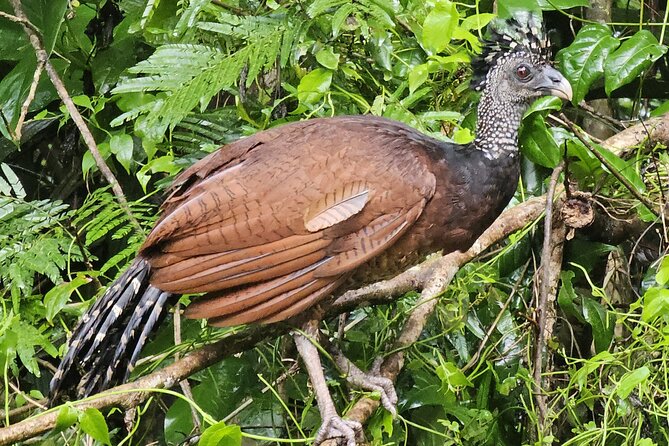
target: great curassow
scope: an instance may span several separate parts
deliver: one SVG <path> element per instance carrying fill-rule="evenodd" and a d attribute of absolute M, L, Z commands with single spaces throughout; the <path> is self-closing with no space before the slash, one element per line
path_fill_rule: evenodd
<path fill-rule="evenodd" d="M 131 266 L 86 313 L 71 338 L 69 349 L 52 381 L 51 394 L 55 400 L 64 389 L 75 386 L 78 397 L 95 393 L 127 379 L 143 345 L 168 307 L 181 293 L 207 293 L 185 308 L 187 318 L 207 318 L 213 326 L 259 323 L 266 324 L 288 320 L 336 292 L 398 273 L 436 251 L 466 250 L 495 219 L 513 196 L 519 177 L 518 130 L 524 112 L 533 100 L 546 94 L 571 99 L 571 86 L 550 64 L 539 17 L 525 13 L 504 21 L 493 22 L 481 56 L 475 63 L 473 87 L 481 91 L 476 141 L 464 146 L 433 139 L 399 122 L 365 115 L 309 120 L 266 130 L 221 148 L 186 170 L 176 179 L 163 206 L 162 214 Z M 323 422 L 316 441 L 342 436 L 347 445 L 354 445 L 361 426 L 340 418 L 325 387 L 317 351 L 305 336 L 295 333 L 295 340 L 314 386 Z M 396 399 L 393 395 L 384 400 L 389 410 Z"/>

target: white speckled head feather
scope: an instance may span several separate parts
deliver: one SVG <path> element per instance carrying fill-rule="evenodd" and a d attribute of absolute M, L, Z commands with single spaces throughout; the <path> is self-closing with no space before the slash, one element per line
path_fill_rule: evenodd
<path fill-rule="evenodd" d="M 518 11 L 511 18 L 494 20 L 488 28 L 490 35 L 484 42 L 482 53 L 473 62 L 474 74 L 471 85 L 476 91 L 481 91 L 485 88 L 488 72 L 503 61 L 511 57 L 516 57 L 521 54 L 529 57 L 532 62 L 538 64 L 550 64 L 550 48 L 548 40 L 544 32 L 540 14 L 524 11 Z"/>

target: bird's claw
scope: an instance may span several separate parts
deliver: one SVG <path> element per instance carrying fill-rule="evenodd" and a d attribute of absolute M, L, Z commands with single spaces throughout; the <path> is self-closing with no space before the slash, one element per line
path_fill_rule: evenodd
<path fill-rule="evenodd" d="M 346 420 L 335 414 L 324 418 L 323 423 L 318 432 L 313 446 L 318 446 L 326 440 L 331 439 L 338 439 L 338 444 L 344 444 L 347 446 L 356 446 L 357 443 L 364 441 L 363 427 L 359 422 L 351 420 Z"/>
<path fill-rule="evenodd" d="M 396 405 L 397 407 L 398 399 L 393 381 L 381 375 L 380 368 L 383 362 L 383 358 L 379 357 L 374 362 L 368 372 L 354 373 L 349 373 L 347 380 L 351 385 L 360 389 L 372 392 L 378 392 L 380 395 L 380 400 L 383 407 L 391 413 L 394 418 L 397 414 Z"/>

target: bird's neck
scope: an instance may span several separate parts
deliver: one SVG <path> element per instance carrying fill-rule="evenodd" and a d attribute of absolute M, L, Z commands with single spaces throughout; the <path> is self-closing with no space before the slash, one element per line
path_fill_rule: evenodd
<path fill-rule="evenodd" d="M 492 95 L 484 93 L 481 98 L 478 108 L 478 118 L 477 135 L 474 143 L 474 147 L 484 152 L 487 158 L 493 159 L 504 157 L 516 157 L 518 150 L 518 133 L 523 114 L 527 108 L 521 104 L 505 102 L 493 99 Z"/>

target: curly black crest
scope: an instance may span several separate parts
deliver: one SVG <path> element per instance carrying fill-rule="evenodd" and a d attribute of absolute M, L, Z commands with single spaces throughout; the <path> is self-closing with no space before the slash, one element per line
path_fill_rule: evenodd
<path fill-rule="evenodd" d="M 534 64 L 550 64 L 550 48 L 548 40 L 544 32 L 541 18 L 539 14 L 524 11 L 515 13 L 512 17 L 505 20 L 497 19 L 492 22 L 488 28 L 490 37 L 485 39 L 482 53 L 472 63 L 474 72 L 471 87 L 478 91 L 482 91 L 485 87 L 489 71 L 501 62 L 512 57 L 522 56 L 529 57 Z"/>

